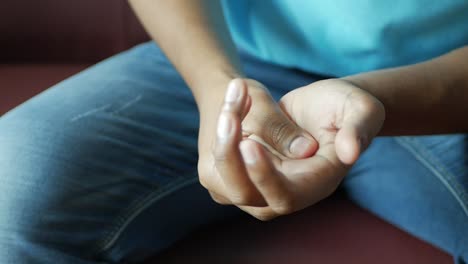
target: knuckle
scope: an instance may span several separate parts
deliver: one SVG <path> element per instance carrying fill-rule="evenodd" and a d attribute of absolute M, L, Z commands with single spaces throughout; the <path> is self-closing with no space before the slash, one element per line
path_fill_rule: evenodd
<path fill-rule="evenodd" d="M 209 185 L 207 180 L 206 177 L 200 175 L 199 177 L 199 181 L 202 186 L 206 189 L 208 190 L 209 189 Z"/>
<path fill-rule="evenodd" d="M 228 205 L 231 203 L 229 203 L 224 200 L 217 198 L 213 198 L 212 196 L 213 201 L 220 205 Z"/>
<path fill-rule="evenodd" d="M 229 198 L 232 202 L 233 204 L 240 205 L 250 205 L 255 204 L 255 199 L 254 195 L 250 192 L 241 190 L 237 191 L 235 191 L 230 193 Z"/>
<path fill-rule="evenodd" d="M 372 98 L 363 97 L 361 94 L 360 96 L 356 96 L 356 100 L 353 100 L 353 105 L 357 112 L 369 115 L 373 113 L 384 111 L 384 108 L 382 103 L 376 99 Z"/>
<path fill-rule="evenodd" d="M 229 155 L 226 153 L 228 153 L 227 148 L 226 146 L 219 146 L 215 148 L 213 152 L 213 157 L 215 164 L 222 164 L 226 163 L 227 160 L 229 160 Z"/>
<path fill-rule="evenodd" d="M 375 106 L 368 101 L 366 100 L 356 100 L 355 104 L 354 102 L 354 107 L 356 108 L 359 113 L 367 114 L 371 113 L 375 110 Z"/>
<path fill-rule="evenodd" d="M 269 117 L 271 118 L 267 118 L 266 125 L 265 125 L 267 136 L 275 146 L 282 146 L 284 142 L 286 142 L 288 138 L 292 134 L 293 130 L 290 123 L 286 121 L 276 117 Z"/>
<path fill-rule="evenodd" d="M 222 205 L 224 205 L 222 201 L 216 197 L 212 196 L 211 195 L 211 199 L 216 203 Z"/>
<path fill-rule="evenodd" d="M 276 204 L 271 206 L 272 210 L 276 212 L 277 214 L 281 215 L 285 215 L 293 213 L 295 210 L 295 202 L 292 198 L 288 197 L 284 198 L 283 198 Z"/>
<path fill-rule="evenodd" d="M 229 197 L 233 204 L 240 205 L 248 205 L 250 201 L 249 200 L 247 196 L 244 195 L 246 194 L 239 192 L 234 192 L 229 195 L 231 197 Z"/>
<path fill-rule="evenodd" d="M 269 221 L 277 217 L 278 216 L 274 214 L 267 212 L 269 213 L 261 212 L 257 212 L 252 215 L 252 216 L 259 220 L 264 222 Z"/>
<path fill-rule="evenodd" d="M 209 192 L 212 199 L 214 201 L 219 204 L 224 205 L 226 205 L 231 204 L 226 200 L 228 199 L 223 198 L 220 196 L 212 192 Z"/>
<path fill-rule="evenodd" d="M 207 170 L 206 166 L 203 162 L 199 162 L 197 165 L 197 170 L 200 177 L 201 177 L 207 174 Z"/>
<path fill-rule="evenodd" d="M 202 186 L 207 189 L 208 189 L 209 184 L 208 183 L 208 179 L 209 171 L 206 167 L 206 166 L 200 164 L 199 162 L 198 167 L 199 181 Z"/>
<path fill-rule="evenodd" d="M 199 177 L 198 177 L 200 185 L 206 189 L 209 190 L 213 190 L 216 186 L 213 171 L 208 169 L 204 169 L 200 172 L 199 173 Z"/>

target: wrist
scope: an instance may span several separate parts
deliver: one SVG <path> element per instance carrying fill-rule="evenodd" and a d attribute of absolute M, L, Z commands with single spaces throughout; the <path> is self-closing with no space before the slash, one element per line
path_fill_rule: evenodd
<path fill-rule="evenodd" d="M 197 76 L 201 76 L 197 80 L 192 83 L 191 88 L 193 94 L 195 98 L 200 114 L 210 114 L 210 112 L 216 112 L 212 114 L 217 115 L 223 102 L 225 94 L 229 84 L 233 79 L 240 78 L 244 78 L 244 75 L 239 71 L 232 68 L 225 69 L 221 67 L 217 67 L 216 70 L 207 71 L 206 72 Z"/>
<path fill-rule="evenodd" d="M 228 85 L 231 80 L 237 78 L 243 78 L 243 74 L 236 70 L 230 69 L 226 70 L 218 68 L 216 69 L 218 70 L 206 71 L 196 75 L 200 77 L 194 79 L 188 84 L 195 98 L 198 107 L 200 111 L 207 107 L 212 110 L 213 105 L 219 105 L 221 104 Z"/>

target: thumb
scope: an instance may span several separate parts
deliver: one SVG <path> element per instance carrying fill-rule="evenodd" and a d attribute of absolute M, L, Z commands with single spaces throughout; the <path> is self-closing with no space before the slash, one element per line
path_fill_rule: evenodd
<path fill-rule="evenodd" d="M 384 118 L 375 118 L 379 116 L 384 116 L 384 114 L 378 115 L 373 115 L 370 113 L 375 113 L 380 111 L 384 111 L 383 108 L 375 108 L 364 113 L 358 113 L 356 112 L 344 120 L 336 135 L 335 142 L 336 153 L 340 161 L 348 165 L 351 165 L 356 162 L 362 152 L 370 145 L 371 141 L 378 133 L 383 123 Z"/>
<path fill-rule="evenodd" d="M 374 137 L 376 137 L 382 127 L 385 117 L 385 110 L 382 104 L 377 99 L 369 101 L 366 107 L 361 107 L 361 111 L 358 110 L 348 111 L 349 115 L 345 117 L 341 126 L 336 134 L 335 143 L 336 154 L 341 161 L 342 162 L 348 165 L 352 165 L 366 149 L 369 145 Z"/>
<path fill-rule="evenodd" d="M 310 157 L 317 151 L 318 145 L 316 141 L 308 132 L 304 130 L 288 117 L 287 113 L 282 110 L 265 87 L 260 83 L 253 80 L 241 81 L 236 82 L 237 85 L 246 85 L 249 89 L 249 96 L 243 112 L 245 117 L 242 124 L 244 130 L 249 132 L 251 138 L 253 138 L 277 155 L 294 159 Z M 250 113 L 246 117 L 245 113 Z"/>
<path fill-rule="evenodd" d="M 318 144 L 312 136 L 293 122 L 281 111 L 277 109 L 276 113 L 267 116 L 263 123 L 262 135 L 260 136 L 266 143 L 285 156 L 291 158 L 304 158 L 312 156 L 316 151 L 318 147 Z"/>
<path fill-rule="evenodd" d="M 342 127 L 338 132 L 335 139 L 335 146 L 337 155 L 341 162 L 345 164 L 350 165 L 354 163 L 358 158 L 361 152 L 365 149 L 365 145 L 367 145 L 367 136 L 363 135 L 357 127 L 353 124 L 349 123 L 342 126 Z"/>

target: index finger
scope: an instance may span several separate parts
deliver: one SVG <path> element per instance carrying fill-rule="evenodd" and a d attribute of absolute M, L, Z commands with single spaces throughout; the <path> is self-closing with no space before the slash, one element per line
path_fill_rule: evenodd
<path fill-rule="evenodd" d="M 230 82 L 227 92 L 224 105 L 218 121 L 217 133 L 217 137 L 214 149 L 215 166 L 225 185 L 226 195 L 235 205 L 250 205 L 261 206 L 266 204 L 263 198 L 249 179 L 244 162 L 240 153 L 239 144 L 242 138 L 241 125 L 241 119 L 246 101 L 248 96 L 245 84 L 242 80 L 236 79 Z"/>

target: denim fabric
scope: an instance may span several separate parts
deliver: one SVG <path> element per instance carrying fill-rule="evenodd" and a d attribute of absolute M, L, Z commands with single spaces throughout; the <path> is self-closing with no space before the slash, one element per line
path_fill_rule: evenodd
<path fill-rule="evenodd" d="M 437 136 L 400 137 L 388 137 L 378 138 L 359 160 L 344 181 L 342 186 L 347 192 L 350 198 L 358 204 L 399 227 L 420 238 L 452 254 L 455 259 L 455 263 L 464 264 L 468 259 L 468 137 L 464 135 L 439 135 Z"/>
<path fill-rule="evenodd" d="M 240 213 L 235 207 L 216 205 L 198 182 L 196 166 L 197 156 L 198 113 L 192 95 L 184 82 L 159 49 L 153 43 L 146 43 L 102 62 L 79 74 L 43 92 L 4 115 L 0 119 L 0 256 L 2 263 L 98 263 L 137 262 L 165 248 L 199 226 Z M 464 134 L 451 136 L 387 138 L 377 139 L 347 177 L 343 185 L 353 200 L 391 222 L 459 257 L 467 257 L 468 247 L 467 180 L 467 142 Z M 242 59 L 246 72 L 252 77 L 266 84 L 276 99 L 293 88 L 318 80 L 322 77 L 272 65 L 242 54 Z"/>

